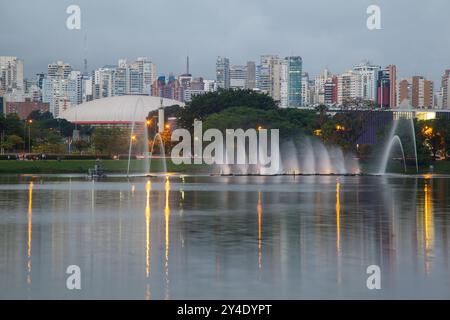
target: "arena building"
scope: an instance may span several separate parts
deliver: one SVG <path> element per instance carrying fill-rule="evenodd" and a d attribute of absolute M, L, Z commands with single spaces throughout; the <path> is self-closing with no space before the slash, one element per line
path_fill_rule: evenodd
<path fill-rule="evenodd" d="M 60 113 L 59 117 L 80 125 L 105 126 L 116 126 L 129 127 L 135 121 L 138 125 L 144 123 L 149 113 L 162 107 L 167 107 L 175 105 L 184 106 L 182 102 L 175 100 L 151 96 L 133 95 L 128 95 L 124 96 L 117 96 L 95 100 L 72 107 Z"/>

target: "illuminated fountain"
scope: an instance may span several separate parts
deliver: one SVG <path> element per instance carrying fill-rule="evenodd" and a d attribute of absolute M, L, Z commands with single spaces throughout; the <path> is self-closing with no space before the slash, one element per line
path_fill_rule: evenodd
<path fill-rule="evenodd" d="M 284 144 L 281 149 L 281 155 L 283 167 L 282 174 L 317 175 L 342 175 L 359 174 L 360 170 L 357 160 L 350 154 L 345 155 L 340 146 L 327 146 L 320 140 L 316 138 L 305 137 L 295 142 L 289 141 Z"/>
<path fill-rule="evenodd" d="M 395 134 L 392 138 L 387 145 L 387 147 L 384 152 L 379 173 L 381 174 L 385 174 L 386 172 L 387 166 L 394 146 L 397 145 L 400 147 L 403 161 L 404 172 L 406 173 L 407 171 L 405 154 L 404 150 L 403 145 L 399 136 Z"/>
<path fill-rule="evenodd" d="M 408 133 L 411 139 L 415 160 L 416 172 L 419 172 L 418 164 L 416 139 L 413 118 L 407 119 L 398 119 L 394 120 L 393 124 L 382 153 L 381 161 L 379 167 L 378 174 L 386 174 L 387 168 L 389 162 L 392 158 L 392 153 L 395 146 L 399 146 L 402 156 L 404 173 L 407 173 L 406 160 L 406 155 L 403 142 L 399 135 L 397 134 L 400 121 L 406 121 L 408 128 Z"/>
<path fill-rule="evenodd" d="M 275 172 L 269 170 L 266 166 L 258 165 L 250 165 L 246 164 L 234 165 L 229 164 L 229 155 L 225 152 L 226 164 L 219 166 L 219 174 L 222 175 L 311 175 L 355 175 L 360 173 L 358 161 L 350 154 L 345 155 L 341 148 L 337 146 L 326 146 L 317 138 L 306 137 L 296 140 L 288 140 L 281 145 L 278 153 L 269 155 L 274 163 L 273 167 L 280 168 Z M 266 153 L 259 150 L 259 162 L 267 162 Z"/>
<path fill-rule="evenodd" d="M 129 143 L 128 161 L 127 168 L 127 176 L 130 176 L 131 155 L 133 150 L 133 144 L 138 141 L 138 133 L 143 137 L 142 141 L 143 159 L 143 165 L 142 174 L 146 176 L 150 175 L 151 165 L 154 150 L 156 141 L 160 142 L 159 143 L 159 149 L 162 155 L 161 158 L 163 162 L 163 169 L 162 173 L 167 174 L 167 165 L 166 160 L 165 149 L 161 134 L 164 130 L 164 116 L 163 101 L 161 98 L 161 106 L 158 111 L 158 131 L 153 138 L 151 148 L 149 148 L 149 142 L 148 127 L 151 123 L 150 120 L 146 120 L 146 125 L 142 128 L 137 128 L 136 123 L 139 121 L 136 119 L 136 115 L 138 108 L 143 107 L 143 103 L 142 98 L 139 98 L 135 105 L 134 112 L 133 120 L 131 128 Z"/>

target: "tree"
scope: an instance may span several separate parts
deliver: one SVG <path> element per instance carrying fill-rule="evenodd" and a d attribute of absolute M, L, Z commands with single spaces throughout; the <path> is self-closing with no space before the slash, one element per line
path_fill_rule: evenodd
<path fill-rule="evenodd" d="M 57 132 L 52 130 L 49 130 L 46 135 L 42 138 L 36 138 L 36 144 L 33 148 L 33 152 L 37 153 L 56 154 L 60 154 L 65 152 L 66 150 L 63 137 Z"/>
<path fill-rule="evenodd" d="M 27 119 L 31 119 L 36 121 L 51 120 L 53 119 L 53 117 L 52 113 L 48 112 L 49 111 L 43 112 L 40 110 L 34 110 L 28 115 Z"/>
<path fill-rule="evenodd" d="M 76 150 L 80 152 L 82 152 L 90 148 L 91 144 L 87 141 L 82 139 L 80 139 L 76 141 L 75 140 L 74 145 Z"/>
<path fill-rule="evenodd" d="M 274 110 L 278 108 L 274 100 L 266 94 L 262 94 L 251 90 L 229 90 L 220 90 L 216 92 L 211 92 L 193 97 L 192 101 L 183 109 L 180 114 L 179 125 L 184 128 L 190 128 L 193 126 L 194 120 L 205 120 L 208 116 L 225 110 L 234 107 L 245 107 L 262 110 Z"/>
<path fill-rule="evenodd" d="M 442 151 L 443 151 L 446 158 L 450 150 L 450 119 L 439 118 L 434 121 L 434 126 L 436 131 L 439 132 L 442 138 L 443 145 L 442 147 Z"/>
<path fill-rule="evenodd" d="M 325 105 L 321 104 L 315 108 L 317 112 L 319 115 L 318 122 L 318 126 L 321 127 L 323 126 L 328 119 L 327 110 L 328 112 L 328 107 Z"/>
<path fill-rule="evenodd" d="M 100 153 L 104 153 L 114 155 L 123 153 L 127 153 L 129 148 L 130 138 L 128 133 L 122 129 L 115 127 L 113 128 L 96 128 L 93 134 L 92 139 L 92 143 L 96 151 Z"/>
<path fill-rule="evenodd" d="M 337 113 L 334 117 L 330 119 L 322 125 L 322 139 L 326 142 L 330 144 L 335 144 L 341 146 L 344 150 L 349 151 L 355 151 L 356 145 L 357 140 L 361 134 L 363 126 L 363 115 L 359 111 L 354 113 Z"/>
<path fill-rule="evenodd" d="M 23 140 L 20 136 L 14 135 L 11 135 L 7 136 L 3 143 L 2 142 L 0 148 L 2 148 L 6 150 L 7 151 L 12 151 L 16 150 L 16 148 L 22 145 L 24 141 Z"/>
<path fill-rule="evenodd" d="M 24 123 L 19 117 L 16 113 L 10 113 L 5 116 L 1 115 L 0 116 L 0 131 L 4 132 L 5 135 L 15 135 L 19 136 L 24 137 Z"/>
<path fill-rule="evenodd" d="M 245 130 L 262 128 L 267 129 L 279 129 L 280 137 L 283 140 L 305 135 L 311 135 L 316 127 L 316 115 L 315 111 L 309 110 L 301 110 L 294 108 L 279 108 L 271 110 L 266 110 L 244 107 L 235 107 L 226 109 L 221 112 L 213 114 L 207 117 L 203 123 L 203 130 L 213 129 L 219 129 L 224 133 L 226 129 L 241 129 Z"/>

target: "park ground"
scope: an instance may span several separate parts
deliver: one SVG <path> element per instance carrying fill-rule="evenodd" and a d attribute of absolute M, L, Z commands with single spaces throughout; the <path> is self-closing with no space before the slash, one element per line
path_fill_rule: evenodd
<path fill-rule="evenodd" d="M 15 160 L 4 160 L 0 162 L 0 174 L 82 174 L 87 173 L 90 168 L 94 168 L 96 161 L 92 160 L 27 160 L 23 161 Z M 118 174 L 126 174 L 128 165 L 128 160 L 102 160 L 101 163 L 107 173 Z M 167 160 L 167 168 L 168 172 L 174 172 L 185 173 L 189 171 L 201 172 L 203 168 L 199 166 L 175 165 L 169 160 Z M 139 160 L 132 160 L 130 164 L 130 173 L 142 173 L 144 168 L 143 161 Z M 151 172 L 159 172 L 163 171 L 163 159 L 153 159 L 151 165 Z"/>
<path fill-rule="evenodd" d="M 96 160 L 24 160 L 0 160 L 0 174 L 87 174 L 88 170 L 96 165 Z M 171 160 L 167 158 L 167 171 L 177 173 L 212 173 L 210 167 L 205 165 L 174 165 Z M 107 173 L 114 174 L 124 174 L 127 172 L 128 160 L 102 160 L 101 163 Z M 450 174 L 450 161 L 437 161 L 432 163 L 432 167 L 429 165 L 419 167 L 419 173 L 423 174 L 427 173 L 446 174 Z M 130 173 L 143 173 L 144 164 L 142 160 L 132 160 L 130 164 Z M 152 160 L 150 172 L 163 172 L 163 160 L 157 158 Z M 403 173 L 403 166 L 398 162 L 394 162 L 388 168 L 388 172 L 397 173 Z M 377 172 L 375 167 L 365 163 L 361 163 L 361 168 L 363 172 Z M 415 174 L 416 170 L 415 166 L 408 165 L 407 170 L 407 174 Z"/>

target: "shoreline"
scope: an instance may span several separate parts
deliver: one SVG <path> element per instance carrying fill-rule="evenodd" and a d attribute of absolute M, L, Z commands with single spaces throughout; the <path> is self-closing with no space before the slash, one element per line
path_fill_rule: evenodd
<path fill-rule="evenodd" d="M 97 160 L 0 160 L 0 175 L 31 174 L 87 174 L 89 169 L 95 166 Z M 418 174 L 413 166 L 408 166 L 406 174 L 411 175 L 436 174 L 450 174 L 450 161 L 437 161 L 432 163 L 433 169 L 431 170 L 430 165 L 426 166 L 420 166 Z M 166 162 L 168 172 L 194 174 L 213 174 L 207 165 L 174 165 L 169 158 Z M 126 174 L 128 164 L 128 160 L 100 160 L 107 174 Z M 130 167 L 130 174 L 137 174 L 142 173 L 143 168 L 143 164 L 142 160 L 131 160 Z M 151 162 L 151 171 L 159 172 L 164 170 L 163 160 L 159 158 L 154 158 Z M 373 166 L 366 163 L 360 163 L 362 175 L 374 173 Z M 389 167 L 388 174 L 404 174 L 401 168 L 398 164 L 394 163 Z M 302 174 L 297 175 L 302 177 Z"/>

